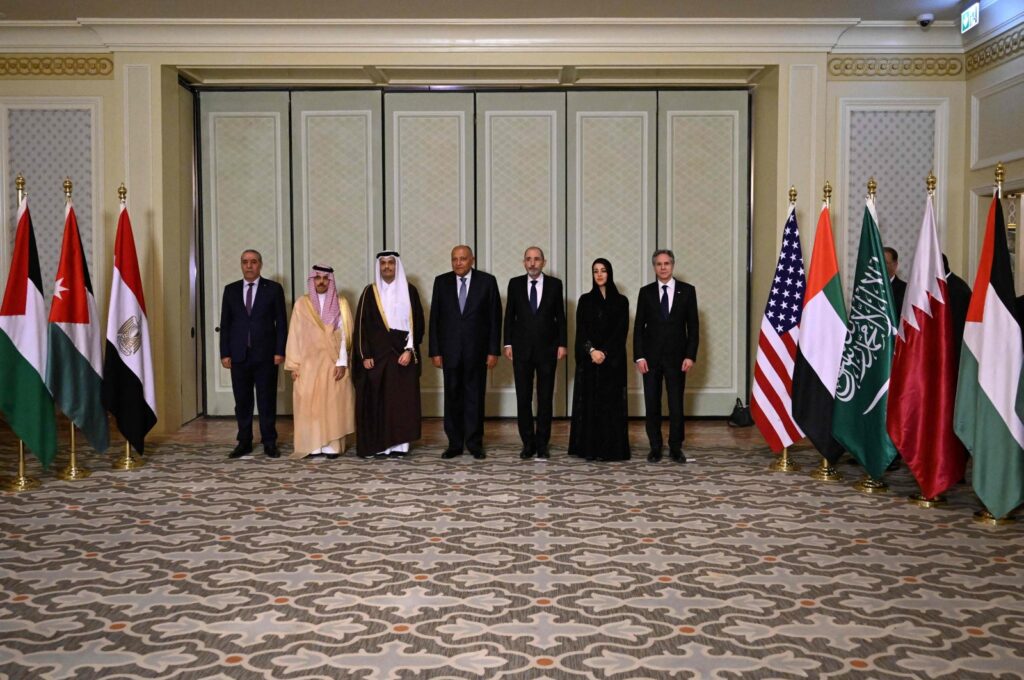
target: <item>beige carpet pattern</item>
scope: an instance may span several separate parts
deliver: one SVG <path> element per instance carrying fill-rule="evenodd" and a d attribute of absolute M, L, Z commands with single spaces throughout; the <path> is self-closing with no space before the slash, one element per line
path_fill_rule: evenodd
<path fill-rule="evenodd" d="M 154 446 L 145 469 L 131 474 L 102 471 L 79 483 L 48 481 L 39 491 L 0 495 L 0 676 L 12 678 L 630 678 L 1021 678 L 1024 668 L 1024 524 L 993 528 L 972 521 L 977 504 L 966 485 L 958 487 L 946 509 L 921 510 L 905 502 L 914 487 L 906 470 L 889 475 L 894 492 L 880 497 L 813 482 L 806 475 L 767 474 L 768 453 L 724 447 L 689 449 L 692 464 L 630 462 L 597 464 L 571 459 L 556 448 L 550 462 L 521 462 L 513 448 L 492 448 L 486 461 L 440 460 L 436 450 L 418 449 L 406 460 L 287 461 L 256 456 L 234 462 L 200 444 L 165 443 Z M 857 469 L 845 464 L 840 468 L 852 481 Z"/>

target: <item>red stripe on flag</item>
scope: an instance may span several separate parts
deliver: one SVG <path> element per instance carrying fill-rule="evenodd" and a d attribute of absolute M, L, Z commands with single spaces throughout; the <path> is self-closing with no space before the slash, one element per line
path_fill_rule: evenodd
<path fill-rule="evenodd" d="M 805 307 L 812 298 L 824 289 L 830 280 L 839 273 L 838 265 L 833 244 L 834 242 L 829 210 L 828 206 L 823 206 L 818 222 L 805 294 L 803 303 Z"/>
<path fill-rule="evenodd" d="M 114 266 L 120 273 L 122 280 L 135 296 L 144 315 L 148 316 L 145 304 L 141 279 L 133 233 L 127 209 L 122 207 L 118 221 L 114 255 Z"/>
<path fill-rule="evenodd" d="M 781 451 L 785 446 L 775 430 L 773 421 L 762 410 L 756 400 L 752 400 L 751 405 L 751 415 L 757 425 L 759 430 L 764 437 L 770 448 L 774 451 Z"/>
<path fill-rule="evenodd" d="M 0 316 L 20 316 L 25 314 L 28 288 L 29 266 L 29 242 L 30 216 L 27 207 L 27 202 L 23 201 L 23 206 L 17 228 L 14 251 L 2 304 L 0 308 Z"/>
<path fill-rule="evenodd" d="M 759 348 L 762 354 L 771 365 L 774 372 L 782 381 L 785 386 L 788 395 L 792 395 L 792 377 L 787 371 L 783 362 L 778 356 L 770 341 L 766 338 L 763 332 L 759 335 Z M 755 373 L 760 372 L 760 368 L 755 368 Z"/>
<path fill-rule="evenodd" d="M 783 428 L 790 439 L 795 440 L 801 437 L 800 431 L 793 422 L 791 417 L 782 400 L 779 396 L 766 376 L 760 371 L 755 371 L 755 379 L 777 415 L 778 419 L 778 424 Z M 773 423 L 773 429 L 778 430 L 778 429 Z"/>
<path fill-rule="evenodd" d="M 984 315 L 985 301 L 989 287 L 994 256 L 995 240 L 995 222 L 998 197 L 993 197 L 987 220 L 983 248 L 979 262 L 979 267 L 976 277 L 966 319 L 967 322 L 982 322 Z"/>

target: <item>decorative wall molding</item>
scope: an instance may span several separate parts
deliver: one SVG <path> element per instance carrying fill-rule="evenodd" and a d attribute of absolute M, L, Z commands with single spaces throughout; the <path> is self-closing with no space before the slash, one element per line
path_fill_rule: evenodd
<path fill-rule="evenodd" d="M 966 53 L 965 57 L 967 74 L 972 74 L 989 69 L 1024 54 L 1024 25 L 1019 25 L 1014 29 L 994 38 Z"/>
<path fill-rule="evenodd" d="M 2 54 L 0 58 L 0 78 L 80 78 L 113 79 L 114 67 L 112 57 L 104 55 L 24 54 Z"/>
<path fill-rule="evenodd" d="M 831 57 L 828 61 L 828 76 L 830 80 L 876 79 L 898 80 L 953 79 L 963 79 L 964 69 L 964 58 L 957 55 L 891 55 L 844 55 L 840 57 Z"/>

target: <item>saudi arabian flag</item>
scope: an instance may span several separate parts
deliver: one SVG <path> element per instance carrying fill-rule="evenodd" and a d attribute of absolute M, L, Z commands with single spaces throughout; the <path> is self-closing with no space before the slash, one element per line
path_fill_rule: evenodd
<path fill-rule="evenodd" d="M 46 317 L 38 255 L 27 199 L 23 197 L 18 210 L 14 251 L 0 311 L 0 410 L 14 432 L 46 468 L 51 464 L 56 454 L 55 417 L 53 399 L 45 384 L 46 364 Z"/>
<path fill-rule="evenodd" d="M 861 464 L 869 476 L 875 479 L 880 478 L 897 453 L 887 431 L 886 420 L 889 384 L 897 329 L 892 291 L 886 270 L 873 198 L 869 196 L 865 206 L 848 324 L 833 413 L 833 433 L 836 438 Z"/>

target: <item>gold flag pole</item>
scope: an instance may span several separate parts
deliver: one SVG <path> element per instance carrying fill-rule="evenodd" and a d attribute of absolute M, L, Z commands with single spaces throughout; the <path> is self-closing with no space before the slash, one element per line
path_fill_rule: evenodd
<path fill-rule="evenodd" d="M 869 475 L 865 474 L 864 477 L 853 485 L 854 489 L 863 493 L 872 494 L 886 493 L 889 489 L 888 484 L 880 478 L 874 478 Z M 872 176 L 867 183 L 867 197 L 873 204 L 876 195 L 877 183 Z"/>
<path fill-rule="evenodd" d="M 67 481 L 72 481 L 86 478 L 91 475 L 91 471 L 83 466 L 79 466 L 77 462 L 75 428 L 74 422 L 69 419 L 70 425 L 70 455 L 68 465 L 57 473 L 58 478 Z M 73 185 L 69 177 L 63 181 L 63 186 L 67 203 L 71 201 Z"/>
<path fill-rule="evenodd" d="M 126 441 L 124 448 L 124 455 L 120 458 L 112 463 L 112 469 L 120 471 L 134 471 L 144 466 L 145 462 L 142 458 L 132 453 L 130 442 Z M 127 191 L 123 181 L 117 191 L 120 205 L 122 209 L 126 206 L 126 201 Z"/>
<path fill-rule="evenodd" d="M 947 501 L 944 496 L 939 495 L 929 498 L 920 493 L 916 493 L 909 496 L 908 499 L 911 503 L 923 508 L 931 508 L 945 505 Z M 934 199 L 937 182 L 937 179 L 931 171 L 926 180 L 927 194 Z"/>
<path fill-rule="evenodd" d="M 768 469 L 772 472 L 789 473 L 794 473 L 798 472 L 802 469 L 800 465 L 794 462 L 789 458 L 788 447 L 784 447 L 780 456 L 770 464 Z M 795 206 L 797 198 L 797 191 L 795 186 L 791 186 L 788 192 L 789 204 L 792 208 Z"/>
<path fill-rule="evenodd" d="M 993 526 L 997 526 L 1009 524 L 1016 522 L 1016 519 L 1008 515 L 1000 518 L 995 517 L 983 504 L 983 508 L 974 514 L 975 521 Z M 1002 197 L 1002 187 L 1005 177 L 1005 169 L 1002 162 L 998 162 L 995 171 L 995 197 L 1001 199 Z"/>
<path fill-rule="evenodd" d="M 0 488 L 9 491 L 25 491 L 37 488 L 40 484 L 39 480 L 25 475 L 25 459 L 24 441 L 19 438 L 18 443 L 18 472 L 16 477 L 12 478 L 5 477 L 0 479 Z M 25 196 L 25 190 L 26 182 L 22 174 L 18 173 L 15 181 L 17 196 L 17 201 L 19 206 Z"/>
<path fill-rule="evenodd" d="M 843 475 L 822 455 L 819 466 L 810 472 L 809 476 L 814 480 L 827 483 L 838 483 L 844 480 Z M 826 209 L 830 209 L 831 194 L 833 190 L 829 181 L 826 180 L 823 189 L 823 199 Z"/>

